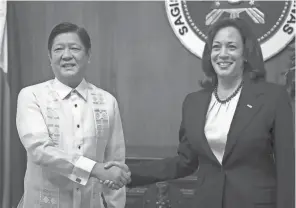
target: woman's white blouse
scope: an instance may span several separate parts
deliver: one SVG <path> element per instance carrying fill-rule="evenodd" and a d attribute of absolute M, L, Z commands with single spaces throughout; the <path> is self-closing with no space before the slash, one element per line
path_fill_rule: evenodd
<path fill-rule="evenodd" d="M 222 164 L 222 161 L 227 140 L 228 133 L 236 108 L 241 92 L 241 88 L 238 93 L 228 102 L 224 104 L 219 103 L 213 92 L 212 94 L 206 117 L 206 120 L 204 129 L 205 135 L 212 150 L 218 161 Z"/>

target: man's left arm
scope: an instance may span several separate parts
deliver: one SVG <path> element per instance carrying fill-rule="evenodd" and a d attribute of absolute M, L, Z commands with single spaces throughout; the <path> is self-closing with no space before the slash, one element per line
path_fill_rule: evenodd
<path fill-rule="evenodd" d="M 114 97 L 113 108 L 113 115 L 111 128 L 111 132 L 110 134 L 111 136 L 106 147 L 105 154 L 104 162 L 113 161 L 117 161 L 124 164 L 125 162 L 125 144 L 120 113 L 116 99 Z M 126 199 L 126 191 L 125 187 L 123 187 L 117 190 L 113 190 L 107 187 L 108 186 L 103 186 L 103 191 L 104 197 L 108 206 L 108 208 L 123 208 L 125 207 Z"/>

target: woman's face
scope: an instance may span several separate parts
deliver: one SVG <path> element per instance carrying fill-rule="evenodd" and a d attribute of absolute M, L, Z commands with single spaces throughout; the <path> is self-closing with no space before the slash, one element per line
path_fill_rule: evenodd
<path fill-rule="evenodd" d="M 244 47 L 242 38 L 239 31 L 234 27 L 230 26 L 221 29 L 217 32 L 213 40 L 211 54 L 211 62 L 214 69 L 216 73 L 218 78 L 233 77 L 242 76 L 243 72 L 243 67 L 244 59 L 243 55 Z"/>
<path fill-rule="evenodd" d="M 66 84 L 79 84 L 83 78 L 85 73 L 87 63 L 89 59 L 89 55 L 86 50 L 78 35 L 72 31 L 68 33 L 63 33 L 56 36 L 53 42 L 53 44 L 50 52 L 49 57 L 53 71 L 56 77 L 62 82 Z"/>

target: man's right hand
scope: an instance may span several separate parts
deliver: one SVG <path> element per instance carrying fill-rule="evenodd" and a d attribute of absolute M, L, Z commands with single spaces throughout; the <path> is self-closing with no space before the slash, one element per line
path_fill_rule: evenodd
<path fill-rule="evenodd" d="M 131 173 L 127 165 L 123 163 L 121 163 L 117 161 L 110 161 L 106 163 L 104 167 L 106 169 L 110 169 L 115 167 L 119 167 L 120 168 L 126 172 L 128 172 L 130 177 Z M 104 183 L 103 184 L 112 189 L 113 189 L 117 190 L 119 187 L 119 185 L 115 183 L 113 182 L 115 181 L 106 180 L 102 182 Z M 131 178 L 129 178 L 127 182 L 126 184 L 125 182 L 125 185 L 131 182 Z"/>
<path fill-rule="evenodd" d="M 91 176 L 96 178 L 102 181 L 112 181 L 114 185 L 115 184 L 117 185 L 112 189 L 118 189 L 126 185 L 130 180 L 130 173 L 128 170 L 128 169 L 115 166 L 109 167 L 108 169 L 103 166 L 106 166 L 108 164 L 96 163 L 91 174 Z"/>

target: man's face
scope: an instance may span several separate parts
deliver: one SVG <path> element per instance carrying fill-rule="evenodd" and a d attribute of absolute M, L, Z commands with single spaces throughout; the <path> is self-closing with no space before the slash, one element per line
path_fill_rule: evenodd
<path fill-rule="evenodd" d="M 89 55 L 85 47 L 77 34 L 73 32 L 63 33 L 56 36 L 53 43 L 51 50 L 49 53 L 49 57 L 53 72 L 57 79 L 63 83 L 69 85 L 78 85 L 84 77 L 87 63 L 89 59 Z"/>

